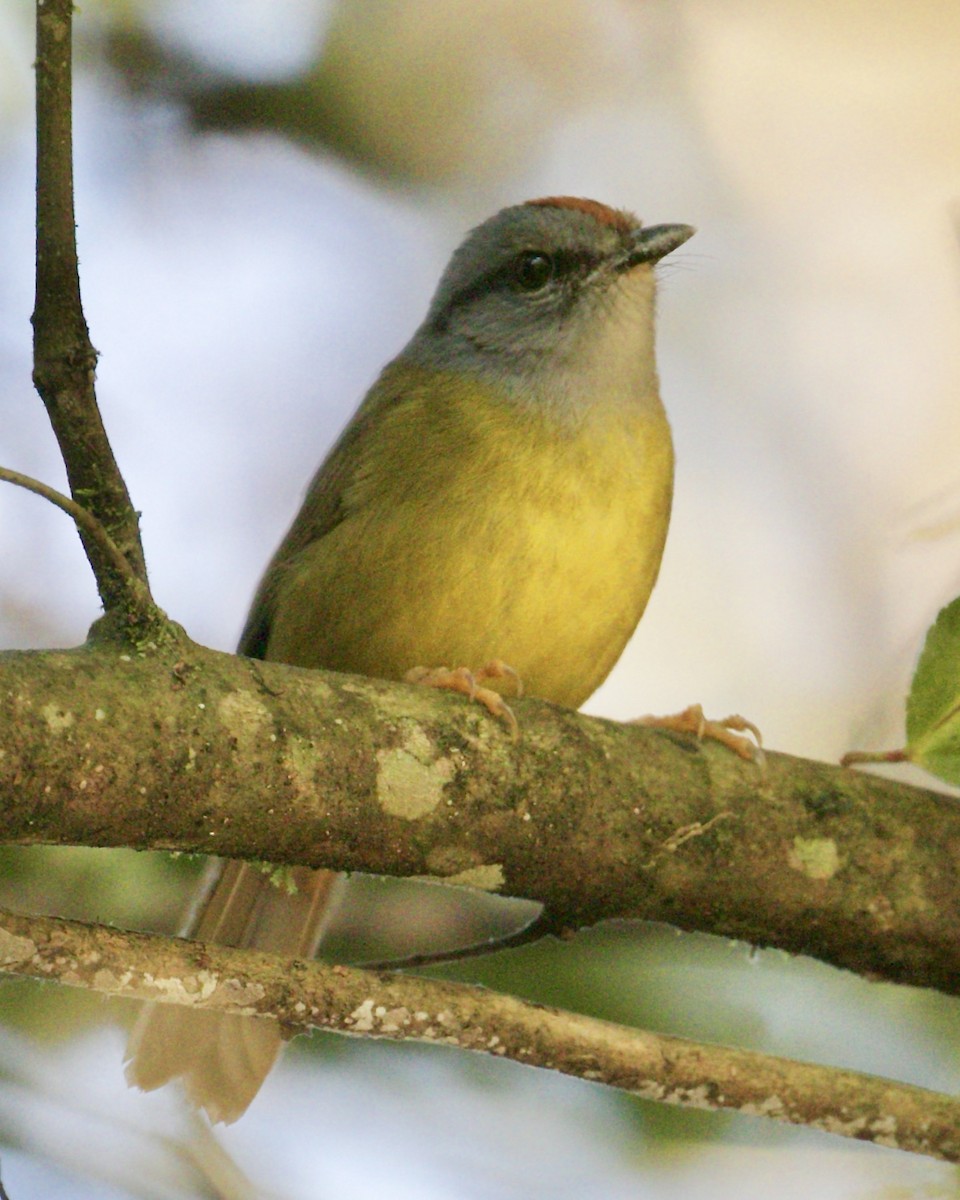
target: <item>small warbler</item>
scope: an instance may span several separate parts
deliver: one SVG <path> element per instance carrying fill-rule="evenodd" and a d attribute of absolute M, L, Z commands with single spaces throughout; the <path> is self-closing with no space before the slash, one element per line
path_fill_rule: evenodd
<path fill-rule="evenodd" d="M 654 351 L 655 264 L 693 235 L 688 225 L 643 226 L 634 216 L 591 200 L 553 196 L 504 209 L 469 234 L 445 269 L 424 321 L 404 349 L 383 371 L 317 472 L 299 513 L 264 574 L 239 646 L 241 654 L 305 666 L 403 680 L 412 669 L 446 664 L 478 670 L 490 707 L 518 676 L 528 694 L 576 708 L 599 686 L 617 660 L 644 611 L 658 572 L 670 515 L 673 478 L 672 436 L 660 399 Z M 127 1079 L 146 1090 L 181 1076 L 192 1100 L 214 1120 L 234 1120 L 247 1108 L 274 1061 L 282 1040 L 276 1023 L 161 1006 L 145 1011 L 130 1040 Z M 335 877 L 329 872 L 297 869 L 297 894 L 290 896 L 253 867 L 227 862 L 195 911 L 189 936 L 304 958 L 317 950 Z M 457 684 L 464 676 L 428 673 L 425 681 Z M 511 671 L 486 666 L 502 660 Z"/>

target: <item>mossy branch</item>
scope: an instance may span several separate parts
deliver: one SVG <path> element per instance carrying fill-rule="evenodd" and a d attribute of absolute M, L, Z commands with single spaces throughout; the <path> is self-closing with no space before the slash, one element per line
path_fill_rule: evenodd
<path fill-rule="evenodd" d="M 521 742 L 475 704 L 423 688 L 241 659 L 197 646 L 181 635 L 178 640 L 125 653 L 110 639 L 70 652 L 0 654 L 0 840 L 182 850 L 400 876 L 431 876 L 542 901 L 556 930 L 615 917 L 656 920 L 816 957 L 867 975 L 960 993 L 960 806 L 950 797 L 825 764 L 769 752 L 764 772 L 721 747 L 686 736 L 599 720 L 532 700 L 517 703 Z"/>

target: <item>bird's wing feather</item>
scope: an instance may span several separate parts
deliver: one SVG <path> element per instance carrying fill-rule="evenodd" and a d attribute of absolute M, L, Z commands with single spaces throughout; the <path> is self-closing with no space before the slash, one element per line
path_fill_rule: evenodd
<path fill-rule="evenodd" d="M 249 657 L 264 659 L 269 641 L 277 590 L 284 573 L 304 549 L 329 533 L 343 521 L 349 511 L 346 496 L 359 471 L 363 469 L 366 457 L 362 449 L 377 423 L 388 410 L 404 402 L 407 391 L 388 365 L 338 439 L 312 480 L 297 518 L 273 556 L 259 585 L 238 645 L 238 654 Z"/>

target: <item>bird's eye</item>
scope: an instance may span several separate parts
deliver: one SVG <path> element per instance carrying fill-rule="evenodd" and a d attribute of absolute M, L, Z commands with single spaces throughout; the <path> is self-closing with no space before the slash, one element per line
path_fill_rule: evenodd
<path fill-rule="evenodd" d="M 514 278 L 517 286 L 524 291 L 537 291 L 544 287 L 551 279 L 554 273 L 554 261 L 550 256 L 541 252 L 526 252 L 517 258 L 514 274 Z"/>

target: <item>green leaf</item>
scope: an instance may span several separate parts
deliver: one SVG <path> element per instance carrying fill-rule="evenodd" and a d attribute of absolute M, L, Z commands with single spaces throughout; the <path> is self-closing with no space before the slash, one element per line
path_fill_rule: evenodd
<path fill-rule="evenodd" d="M 906 707 L 907 751 L 908 758 L 951 784 L 960 785 L 960 596 L 941 610 L 930 629 L 914 675 Z"/>

